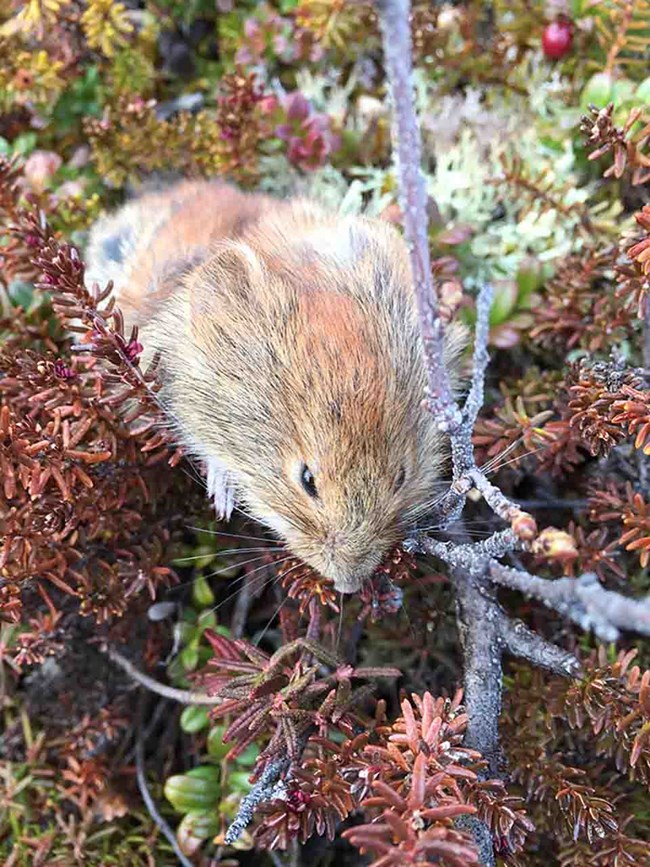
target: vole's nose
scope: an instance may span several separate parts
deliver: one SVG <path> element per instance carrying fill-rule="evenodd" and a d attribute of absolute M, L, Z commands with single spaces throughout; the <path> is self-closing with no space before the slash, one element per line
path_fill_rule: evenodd
<path fill-rule="evenodd" d="M 337 591 L 344 594 L 350 594 L 358 592 L 361 588 L 362 583 L 362 579 L 349 575 L 343 575 L 334 579 L 334 586 Z"/>
<path fill-rule="evenodd" d="M 334 568 L 329 570 L 329 577 L 333 580 L 335 589 L 339 592 L 347 594 L 355 593 L 359 591 L 365 581 L 371 578 L 376 568 L 379 564 L 381 557 L 376 555 L 364 559 L 360 561 L 356 560 L 351 563 L 341 564 L 337 564 Z"/>
<path fill-rule="evenodd" d="M 364 581 L 370 578 L 383 558 L 384 546 L 380 543 L 374 543 L 369 547 L 366 539 L 357 539 L 339 533 L 331 534 L 324 552 L 324 562 L 322 562 L 322 573 L 333 581 L 335 589 L 339 592 L 349 594 L 359 592 Z"/>

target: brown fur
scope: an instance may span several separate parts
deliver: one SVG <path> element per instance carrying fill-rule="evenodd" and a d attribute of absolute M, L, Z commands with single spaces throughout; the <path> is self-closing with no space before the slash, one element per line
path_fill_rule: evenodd
<path fill-rule="evenodd" d="M 140 200 L 98 227 L 91 242 L 91 271 L 108 271 L 110 263 L 101 261 L 102 243 L 125 224 L 134 231 L 118 282 L 119 300 L 129 322 L 140 324 L 143 341 L 149 352 L 161 352 L 164 381 L 162 396 L 171 421 L 187 448 L 201 460 L 216 460 L 233 478 L 239 503 L 286 539 L 292 551 L 332 580 L 340 591 L 353 592 L 433 498 L 443 447 L 429 414 L 421 406 L 426 381 L 405 243 L 391 226 L 363 218 L 336 218 L 307 201 L 282 202 L 244 194 L 218 183 L 185 184 Z M 319 496 L 314 500 L 300 485 L 300 468 L 304 462 L 313 472 Z M 463 338 L 462 329 L 451 329 L 449 359 L 457 357 Z M 145 230 L 152 219 L 158 228 Z"/>

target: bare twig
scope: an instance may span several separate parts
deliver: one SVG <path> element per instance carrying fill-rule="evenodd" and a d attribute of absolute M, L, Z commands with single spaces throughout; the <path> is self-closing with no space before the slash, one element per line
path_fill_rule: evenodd
<path fill-rule="evenodd" d="M 141 671 L 113 647 L 108 646 L 99 648 L 134 681 L 157 695 L 188 705 L 205 705 L 214 706 L 219 704 L 219 700 L 204 693 L 180 689 L 163 684 Z"/>
<path fill-rule="evenodd" d="M 424 180 L 421 173 L 421 146 L 414 106 L 408 0 L 376 0 L 383 40 L 386 73 L 393 109 L 393 145 L 398 165 L 398 184 L 405 236 L 409 250 L 428 380 L 425 404 L 432 413 L 439 430 L 449 433 L 453 464 L 453 481 L 431 518 L 441 528 L 459 519 L 471 488 L 478 490 L 492 511 L 510 526 L 477 544 L 442 542 L 422 537 L 406 541 L 407 548 L 431 553 L 450 565 L 457 597 L 459 627 L 464 646 L 465 702 L 469 718 L 465 742 L 485 755 L 492 773 L 498 772 L 498 720 L 501 706 L 502 654 L 510 653 L 567 676 L 579 672 L 578 660 L 529 630 L 523 623 L 511 621 L 496 599 L 494 584 L 510 586 L 541 600 L 585 628 L 592 628 L 607 641 L 617 636 L 619 627 L 627 626 L 648 633 L 649 603 L 631 600 L 596 586 L 589 576 L 550 582 L 500 564 L 498 558 L 531 545 L 538 532 L 534 518 L 506 497 L 477 466 L 472 444 L 473 428 L 484 398 L 484 379 L 488 361 L 490 286 L 484 287 L 478 297 L 472 384 L 462 413 L 454 400 L 444 359 L 444 329 L 430 267 Z M 469 827 L 484 865 L 494 865 L 494 855 L 486 827 L 477 820 Z"/>
<path fill-rule="evenodd" d="M 151 817 L 170 844 L 180 864 L 184 867 L 193 867 L 192 863 L 186 858 L 179 845 L 175 833 L 160 813 L 149 790 L 146 778 L 144 756 L 144 737 L 140 720 L 136 742 L 135 752 L 137 781 L 140 794 Z"/>
<path fill-rule="evenodd" d="M 408 550 L 425 552 L 442 560 L 455 569 L 478 578 L 484 575 L 490 582 L 518 590 L 529 597 L 537 599 L 586 630 L 592 629 L 604 642 L 618 639 L 620 629 L 628 629 L 644 635 L 650 634 L 650 598 L 637 600 L 603 588 L 594 574 L 587 573 L 577 578 L 547 579 L 535 576 L 523 570 L 505 566 L 494 559 L 522 547 L 520 541 L 510 529 L 495 533 L 487 539 L 474 543 L 443 542 L 426 537 L 409 540 L 405 545 Z"/>
<path fill-rule="evenodd" d="M 498 722 L 501 706 L 501 682 L 502 676 L 499 631 L 500 623 L 497 614 L 498 609 L 494 593 L 491 589 L 485 589 L 477 577 L 468 575 L 461 569 L 452 571 L 457 600 L 459 628 L 465 660 L 464 699 L 468 712 L 468 722 L 465 743 L 472 748 L 480 751 L 488 761 L 492 773 L 496 772 L 498 748 Z M 481 707 L 481 714 L 471 711 Z M 475 628 L 480 622 L 481 628 Z"/>
<path fill-rule="evenodd" d="M 516 504 L 512 502 L 493 484 L 488 480 L 482 471 L 475 467 L 468 472 L 468 476 L 476 490 L 480 492 L 484 499 L 496 514 L 514 527 L 520 526 L 517 536 L 527 539 L 532 539 L 536 534 L 537 530 L 536 523 L 530 514 L 525 512 Z"/>
<path fill-rule="evenodd" d="M 484 284 L 479 293 L 476 304 L 476 316 L 475 341 L 473 358 L 471 387 L 463 408 L 465 427 L 471 431 L 484 402 L 484 383 L 486 371 L 489 363 L 488 343 L 489 339 L 489 317 L 493 296 L 493 290 L 491 284 Z M 469 466 L 474 464 L 472 449 L 472 457 Z"/>
<path fill-rule="evenodd" d="M 581 669 L 580 663 L 574 655 L 562 650 L 532 631 L 522 621 L 510 619 L 501 608 L 499 619 L 501 627 L 500 637 L 503 650 L 512 655 L 526 660 L 534 665 L 563 676 L 578 676 Z"/>

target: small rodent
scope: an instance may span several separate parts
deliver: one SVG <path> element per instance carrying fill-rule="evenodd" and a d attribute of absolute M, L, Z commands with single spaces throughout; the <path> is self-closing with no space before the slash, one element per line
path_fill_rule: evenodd
<path fill-rule="evenodd" d="M 208 488 L 221 517 L 229 517 L 235 502 L 282 537 L 292 552 L 331 580 L 339 592 L 354 593 L 434 500 L 444 448 L 430 413 L 422 407 L 426 379 L 407 248 L 399 233 L 383 220 L 333 215 L 309 200 L 279 201 L 259 194 L 248 194 L 217 181 L 187 181 L 134 200 L 96 224 L 89 239 L 87 281 L 104 284 L 111 278 L 127 325 L 138 324 L 146 359 L 160 353 L 162 402 L 182 446 L 208 467 Z M 447 361 L 455 370 L 464 339 L 463 327 L 448 328 Z"/>

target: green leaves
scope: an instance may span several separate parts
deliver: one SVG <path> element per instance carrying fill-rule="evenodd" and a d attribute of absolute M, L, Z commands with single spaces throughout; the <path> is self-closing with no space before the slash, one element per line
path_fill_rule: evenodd
<path fill-rule="evenodd" d="M 189 734 L 194 734 L 199 732 L 208 727 L 209 723 L 209 711 L 206 706 L 191 705 L 184 708 L 180 718 L 180 724 L 183 731 Z"/>
<path fill-rule="evenodd" d="M 209 810 L 216 808 L 221 790 L 220 779 L 220 769 L 213 765 L 203 765 L 192 769 L 185 774 L 169 777 L 165 783 L 164 792 L 166 797 L 177 811 L 184 813 Z"/>
<path fill-rule="evenodd" d="M 192 812 L 185 815 L 177 829 L 177 838 L 182 851 L 190 857 L 198 851 L 205 841 L 214 836 L 220 831 L 221 825 L 219 814 L 215 811 L 207 812 Z"/>

